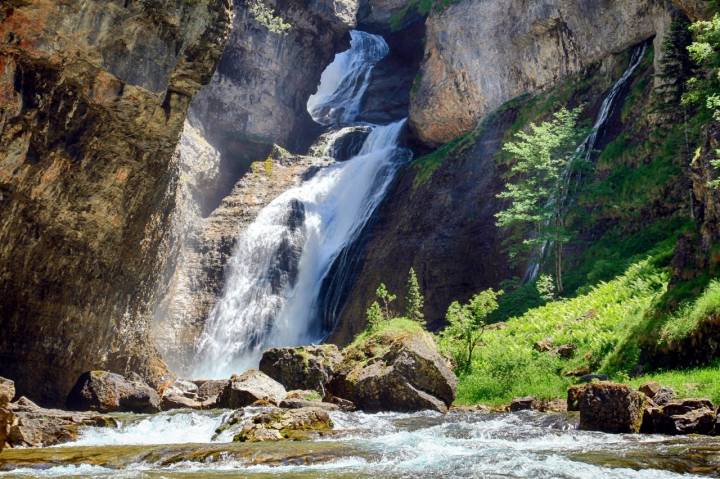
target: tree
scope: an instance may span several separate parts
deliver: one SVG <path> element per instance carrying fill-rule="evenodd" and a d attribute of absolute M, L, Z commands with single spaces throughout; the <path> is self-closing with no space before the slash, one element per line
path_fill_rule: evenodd
<path fill-rule="evenodd" d="M 382 321 L 388 320 L 393 316 L 389 305 L 398 297 L 394 294 L 390 293 L 384 283 L 380 283 L 376 291 L 376 297 L 382 302 L 382 306 L 376 299 L 365 312 L 370 329 L 376 329 Z"/>
<path fill-rule="evenodd" d="M 376 291 L 376 297 L 382 301 L 383 311 L 385 318 L 388 319 L 392 316 L 390 306 L 391 303 L 397 299 L 397 295 L 390 293 L 384 283 L 380 283 Z"/>
<path fill-rule="evenodd" d="M 442 338 L 451 342 L 460 342 L 459 348 L 455 348 L 455 360 L 460 371 L 470 372 L 472 368 L 472 359 L 474 352 L 480 341 L 486 325 L 487 317 L 498 308 L 498 299 L 504 292 L 496 291 L 489 289 L 475 295 L 467 304 L 461 305 L 457 300 L 449 306 L 446 316 L 447 327 L 440 333 Z"/>
<path fill-rule="evenodd" d="M 663 53 L 658 74 L 662 84 L 656 89 L 661 109 L 666 112 L 677 112 L 679 104 L 686 90 L 688 80 L 692 77 L 694 66 L 687 47 L 692 43 L 692 36 L 690 30 L 690 22 L 684 14 L 676 11 L 673 16 L 669 31 L 665 36 L 662 49 Z"/>
<path fill-rule="evenodd" d="M 522 243 L 525 247 L 536 248 L 550 243 L 555 249 L 555 268 L 556 290 L 559 295 L 563 290 L 563 245 L 569 240 L 565 222 L 568 209 L 569 180 L 574 169 L 578 167 L 582 160 L 576 148 L 584 133 L 577 126 L 577 120 L 582 108 L 570 110 L 563 108 L 554 114 L 552 120 L 538 124 L 530 123 L 529 132 L 521 131 L 515 135 L 515 140 L 505 144 L 502 148 L 513 156 L 509 179 L 498 198 L 509 201 L 509 206 L 495 215 L 497 227 L 510 228 L 521 226 L 533 228 L 531 236 Z"/>
<path fill-rule="evenodd" d="M 416 274 L 412 267 L 409 271 L 407 285 L 406 308 L 406 312 L 405 316 L 409 319 L 420 323 L 424 323 L 424 298 L 421 291 Z"/>
<path fill-rule="evenodd" d="M 683 103 L 697 103 L 702 104 L 712 112 L 715 120 L 720 121 L 720 14 L 716 14 L 711 20 L 694 22 L 689 28 L 694 35 L 694 42 L 687 48 L 690 56 L 697 66 L 703 69 L 702 74 L 689 79 L 687 86 L 688 91 L 683 97 Z"/>
<path fill-rule="evenodd" d="M 556 291 L 555 284 L 554 280 L 552 276 L 543 274 L 538 279 L 536 283 L 536 288 L 540 296 L 544 301 L 548 302 L 553 301 L 556 297 Z"/>

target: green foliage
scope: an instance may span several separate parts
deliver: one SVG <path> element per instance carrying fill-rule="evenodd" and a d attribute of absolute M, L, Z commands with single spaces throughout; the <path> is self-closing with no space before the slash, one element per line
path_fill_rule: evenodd
<path fill-rule="evenodd" d="M 535 285 L 539 295 L 544 301 L 548 302 L 554 300 L 556 297 L 556 290 L 555 281 L 551 275 L 542 274 L 538 279 Z"/>
<path fill-rule="evenodd" d="M 482 347 L 478 347 L 473 356 L 471 373 L 462 372 L 458 392 L 458 402 L 463 404 L 478 403 L 498 404 L 506 403 L 514 397 L 529 395 L 547 399 L 565 396 L 567 386 L 572 382 L 564 373 L 586 365 L 597 371 L 619 344 L 623 342 L 666 288 L 668 277 L 667 271 L 657 266 L 656 261 L 644 260 L 633 265 L 622 275 L 612 281 L 598 284 L 586 294 L 575 298 L 556 301 L 530 310 L 522 316 L 510 319 L 500 328 L 487 327 L 482 338 Z M 564 359 L 550 352 L 540 353 L 533 348 L 534 343 L 550 336 L 554 345 L 573 344 L 578 348 L 573 358 Z"/>
<path fill-rule="evenodd" d="M 391 340 L 394 338 L 400 338 L 425 332 L 422 326 L 415 321 L 400 317 L 401 318 L 394 318 L 383 321 L 375 328 L 368 328 L 356 336 L 349 348 L 359 349 L 363 349 L 370 343 L 377 340 L 380 337 Z"/>
<path fill-rule="evenodd" d="M 661 343 L 680 340 L 686 337 L 693 331 L 703 322 L 713 316 L 720 314 L 720 281 L 712 280 L 705 290 L 700 296 L 693 300 L 687 301 L 683 304 L 672 314 L 667 318 L 660 331 L 660 336 L 659 340 Z"/>
<path fill-rule="evenodd" d="M 260 0 L 251 0 L 248 5 L 250 13 L 256 21 L 268 29 L 272 33 L 282 35 L 286 35 L 288 31 L 292 28 L 292 24 L 288 23 L 281 17 L 277 15 L 273 9 L 267 6 Z"/>
<path fill-rule="evenodd" d="M 656 381 L 661 384 L 671 387 L 679 397 L 707 397 L 717 404 L 720 400 L 720 361 L 715 361 L 707 366 L 683 370 L 668 371 L 652 373 L 630 381 L 632 386 L 638 387 L 648 381 Z"/>
<path fill-rule="evenodd" d="M 390 320 L 393 316 L 391 308 L 391 303 L 395 301 L 397 297 L 396 295 L 389 292 L 385 284 L 381 282 L 376 291 L 376 297 L 382 302 L 382 306 L 378 301 L 374 301 L 366 311 L 366 315 L 368 323 L 368 328 L 371 330 L 376 330 L 381 324 L 384 321 Z"/>
<path fill-rule="evenodd" d="M 409 0 L 405 7 L 392 14 L 389 21 L 391 31 L 399 31 L 404 27 L 407 19 L 412 13 L 416 13 L 424 17 L 433 11 L 440 13 L 458 0 Z"/>
<path fill-rule="evenodd" d="M 462 305 L 456 301 L 449 306 L 446 316 L 447 325 L 441 333 L 441 346 L 452 355 L 460 371 L 471 372 L 473 354 L 480 341 L 485 328 L 488 316 L 498 308 L 498 297 L 502 295 L 502 291 L 497 292 L 492 289 L 488 289 L 476 295 L 466 304 Z"/>
<path fill-rule="evenodd" d="M 416 159 L 413 163 L 416 172 L 413 187 L 417 188 L 425 184 L 450 155 L 456 155 L 462 153 L 464 150 L 473 145 L 479 132 L 477 131 L 472 131 L 461 136 L 430 153 Z"/>
<path fill-rule="evenodd" d="M 688 104 L 700 104 L 712 112 L 715 119 L 720 121 L 720 14 L 715 14 L 712 19 L 705 21 L 699 21 L 691 25 L 690 29 L 694 36 L 694 42 L 687 48 L 691 58 L 701 70 L 701 74 L 690 79 L 687 84 L 688 92 L 683 96 L 683 101 Z"/>
<path fill-rule="evenodd" d="M 424 298 L 418 282 L 418 280 L 413 267 L 409 271 L 407 283 L 407 292 L 405 302 L 406 307 L 405 314 L 407 318 L 422 324 L 425 324 L 424 313 Z"/>
<path fill-rule="evenodd" d="M 690 22 L 682 13 L 675 13 L 670 28 L 663 41 L 663 56 L 660 67 L 659 77 L 662 84 L 655 90 L 661 109 L 667 111 L 676 111 L 681 100 L 686 91 L 686 85 L 693 72 L 693 63 L 687 50 L 692 41 L 692 36 L 690 32 Z"/>
<path fill-rule="evenodd" d="M 569 237 L 565 227 L 565 218 L 567 214 L 568 177 L 581 161 L 577 152 L 577 146 L 584 133 L 576 125 L 581 109 L 568 110 L 563 108 L 553 115 L 553 119 L 540 124 L 530 123 L 529 132 L 521 131 L 515 135 L 515 140 L 504 145 L 503 150 L 511 154 L 514 160 L 511 165 L 510 178 L 497 198 L 509 201 L 509 206 L 496 214 L 498 228 L 508 228 L 532 226 L 535 234 L 521 243 L 526 247 L 537 248 L 543 243 L 552 242 L 556 249 L 556 285 L 558 293 L 562 293 L 562 244 L 568 241 Z"/>

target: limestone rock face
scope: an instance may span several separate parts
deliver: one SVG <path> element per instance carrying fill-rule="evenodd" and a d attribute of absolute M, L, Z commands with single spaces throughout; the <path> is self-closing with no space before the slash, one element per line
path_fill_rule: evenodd
<path fill-rule="evenodd" d="M 192 2 L 160 2 L 13 0 L 0 7 L 0 233 L 0 374 L 14 378 L 19 392 L 48 403 L 61 403 L 81 372 L 100 367 L 119 371 L 136 370 L 158 385 L 168 371 L 147 339 L 147 305 L 162 260 L 163 240 L 167 227 L 175 176 L 171 158 L 192 96 L 210 79 L 229 32 L 232 14 L 230 0 L 200 0 Z"/>
<path fill-rule="evenodd" d="M 117 427 L 117 421 L 111 417 L 92 412 L 71 412 L 54 409 L 46 409 L 37 405 L 25 397 L 21 397 L 17 402 L 11 405 L 11 410 L 16 418 L 8 436 L 8 442 L 11 447 L 45 447 L 64 443 L 78 439 L 80 427 Z"/>
<path fill-rule="evenodd" d="M 591 383 L 585 387 L 579 400 L 580 422 L 580 429 L 587 430 L 601 431 L 611 433 L 638 433 L 641 429 L 645 410 L 648 405 L 648 400 L 646 396 L 626 385 L 606 382 Z"/>
<path fill-rule="evenodd" d="M 445 412 L 454 399 L 457 385 L 457 379 L 444 358 L 438 352 L 432 339 L 425 332 L 398 337 L 379 337 L 358 350 L 345 351 L 346 356 L 329 388 L 333 395 L 352 401 L 358 409 L 366 411 L 415 411 L 428 409 Z"/>
<path fill-rule="evenodd" d="M 138 377 L 127 379 L 121 375 L 104 371 L 91 371 L 82 374 L 68 396 L 67 403 L 68 407 L 74 410 L 85 411 L 90 410 L 102 412 L 126 411 L 140 413 L 160 412 L 160 398 L 156 391 L 151 388 Z"/>
<path fill-rule="evenodd" d="M 311 139 L 306 133 L 315 127 L 306 110 L 306 100 L 316 90 L 322 71 L 332 60 L 335 52 L 340 50 L 346 33 L 354 27 L 358 0 L 325 0 L 309 3 L 296 0 L 275 0 L 264 3 L 292 27 L 283 34 L 271 32 L 254 17 L 249 7 L 251 1 L 235 0 L 235 16 L 233 32 L 216 73 L 211 82 L 198 96 L 192 107 L 192 118 L 199 122 L 211 143 L 234 162 L 245 163 L 262 158 L 271 144 L 277 144 L 292 149 Z"/>
<path fill-rule="evenodd" d="M 286 397 L 287 393 L 284 387 L 279 383 L 265 374 L 255 369 L 251 369 L 240 375 L 234 375 L 219 396 L 217 402 L 218 407 L 231 408 L 241 408 L 252 404 L 257 401 L 264 401 L 277 405 Z"/>
<path fill-rule="evenodd" d="M 557 83 L 564 78 L 613 53 L 619 52 L 648 39 L 663 31 L 668 23 L 667 5 L 653 0 L 542 0 L 529 3 L 523 0 L 463 0 L 450 6 L 441 13 L 432 13 L 428 19 L 424 61 L 419 82 L 415 84 L 411 98 L 410 125 L 419 139 L 427 144 L 436 145 L 446 143 L 471 130 L 482 118 L 505 102 L 522 94 L 536 92 Z"/>
<path fill-rule="evenodd" d="M 260 370 L 280 383 L 288 390 L 297 389 L 315 390 L 323 393 L 343 358 L 336 345 L 329 344 L 325 345 L 290 348 L 274 348 L 264 352 L 259 365 Z"/>

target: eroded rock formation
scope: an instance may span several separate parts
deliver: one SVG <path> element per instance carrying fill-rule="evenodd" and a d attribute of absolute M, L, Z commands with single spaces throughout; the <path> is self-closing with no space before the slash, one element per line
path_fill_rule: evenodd
<path fill-rule="evenodd" d="M 232 7 L 228 0 L 200 0 L 192 2 L 167 2 L 11 0 L 0 7 L 0 222 L 0 374 L 14 378 L 18 391 L 45 403 L 61 403 L 80 372 L 94 368 L 138 371 L 155 384 L 162 382 L 167 370 L 146 337 L 146 303 L 161 268 L 175 176 L 171 160 L 191 98 L 211 76 L 230 29 Z"/>
<path fill-rule="evenodd" d="M 669 24 L 671 3 L 645 0 L 585 0 L 581 1 L 545 0 L 534 2 L 498 0 L 463 0 L 428 18 L 424 62 L 411 98 L 410 125 L 421 141 L 433 145 L 446 143 L 474 128 L 482 118 L 505 102 L 522 94 L 540 91 L 606 57 L 653 37 L 659 32 L 654 44 L 660 47 L 663 33 Z M 680 2 L 676 4 L 692 13 L 697 11 L 696 2 Z"/>

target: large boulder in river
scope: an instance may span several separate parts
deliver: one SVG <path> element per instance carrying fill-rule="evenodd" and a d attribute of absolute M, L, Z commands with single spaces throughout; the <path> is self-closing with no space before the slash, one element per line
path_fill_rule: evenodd
<path fill-rule="evenodd" d="M 239 421 L 239 430 L 233 437 L 233 441 L 240 442 L 253 442 L 276 441 L 286 439 L 298 440 L 310 438 L 315 435 L 324 433 L 332 430 L 333 424 L 326 409 L 311 407 L 306 407 L 297 409 L 273 409 L 247 418 Z"/>
<path fill-rule="evenodd" d="M 160 397 L 156 391 L 149 386 L 137 376 L 127 378 L 121 375 L 105 371 L 90 371 L 82 374 L 71 391 L 67 399 L 68 408 L 79 411 L 118 412 L 154 413 L 160 411 Z"/>
<path fill-rule="evenodd" d="M 287 393 L 284 387 L 279 383 L 264 373 L 255 369 L 251 369 L 240 375 L 233 375 L 217 399 L 217 406 L 223 408 L 231 408 L 235 409 L 244 407 L 252 404 L 258 401 L 268 402 L 277 405 L 286 397 Z"/>
<path fill-rule="evenodd" d="M 336 345 L 330 344 L 312 346 L 280 348 L 274 348 L 264 352 L 260 362 L 259 370 L 276 380 L 289 390 L 297 389 L 304 390 L 313 390 L 324 392 L 336 369 L 342 361 L 343 357 Z"/>
<path fill-rule="evenodd" d="M 457 385 L 457 380 L 448 363 L 439 353 L 432 337 L 418 327 L 409 329 L 399 328 L 386 328 L 380 332 L 359 340 L 344 351 L 345 358 L 329 387 L 330 392 L 335 396 L 352 401 L 359 409 L 367 411 L 402 411 L 433 410 L 445 412 L 454 399 Z"/>
<path fill-rule="evenodd" d="M 18 401 L 10 405 L 10 411 L 14 414 L 15 418 L 7 438 L 8 444 L 12 447 L 45 447 L 60 444 L 77 439 L 82 427 L 117 427 L 117 422 L 114 418 L 93 412 L 71 412 L 54 409 L 46 409 L 37 405 L 25 397 L 21 397 Z"/>
<path fill-rule="evenodd" d="M 611 433 L 636 433 L 640 432 L 646 407 L 650 404 L 645 395 L 623 384 L 607 382 L 600 382 L 586 385 L 581 394 L 579 402 L 580 420 L 580 429 L 606 432 Z"/>
<path fill-rule="evenodd" d="M 715 432 L 715 426 L 717 415 L 712 403 L 706 399 L 686 399 L 670 401 L 662 406 L 654 405 L 646 410 L 643 425 L 643 432 L 675 435 L 694 434 L 711 434 Z"/>

